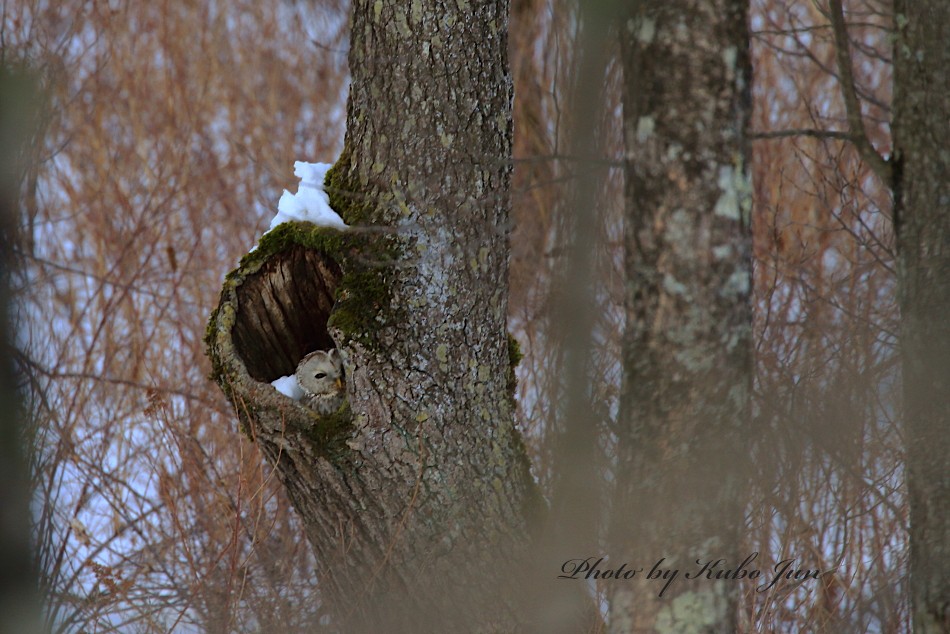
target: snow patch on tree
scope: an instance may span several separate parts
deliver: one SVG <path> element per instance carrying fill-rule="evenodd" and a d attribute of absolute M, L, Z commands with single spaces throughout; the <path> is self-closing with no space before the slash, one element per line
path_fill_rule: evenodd
<path fill-rule="evenodd" d="M 340 216 L 330 207 L 329 197 L 324 188 L 324 181 L 328 170 L 333 166 L 329 163 L 310 163 L 295 160 L 294 173 L 300 180 L 297 193 L 293 194 L 285 189 L 278 203 L 278 211 L 272 220 L 268 231 L 287 221 L 307 221 L 320 226 L 325 226 L 345 231 L 347 226 Z"/>

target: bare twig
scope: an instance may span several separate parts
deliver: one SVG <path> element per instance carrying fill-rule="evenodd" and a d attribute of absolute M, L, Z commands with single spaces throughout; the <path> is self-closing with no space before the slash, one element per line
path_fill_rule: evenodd
<path fill-rule="evenodd" d="M 886 184 L 890 185 L 892 181 L 892 172 L 891 165 L 875 150 L 868 137 L 862 121 L 860 106 L 857 95 L 850 51 L 850 45 L 841 0 L 829 0 L 830 17 L 835 41 L 837 63 L 851 140 L 855 145 L 861 157 Z"/>
<path fill-rule="evenodd" d="M 805 129 L 792 129 L 772 131 L 753 131 L 749 133 L 749 138 L 756 140 L 784 138 L 800 136 L 817 138 L 836 139 L 840 140 L 853 141 L 853 137 L 849 132 L 843 131 L 826 130 L 807 128 Z"/>

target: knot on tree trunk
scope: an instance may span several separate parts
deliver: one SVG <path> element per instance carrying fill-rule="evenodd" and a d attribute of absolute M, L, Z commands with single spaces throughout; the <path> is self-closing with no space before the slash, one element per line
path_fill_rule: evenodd
<path fill-rule="evenodd" d="M 226 277 L 217 306 L 212 313 L 206 335 L 209 356 L 212 362 L 212 378 L 222 389 L 237 411 L 244 432 L 261 444 L 266 454 L 276 458 L 282 450 L 300 449 L 300 439 L 309 439 L 308 445 L 322 450 L 348 416 L 317 417 L 310 409 L 277 391 L 270 383 L 280 377 L 292 375 L 300 359 L 313 350 L 335 348 L 326 325 L 334 306 L 337 288 L 342 276 L 339 257 L 343 233 L 305 223 L 289 223 L 279 226 L 262 238 L 259 248 L 245 256 L 238 267 Z"/>

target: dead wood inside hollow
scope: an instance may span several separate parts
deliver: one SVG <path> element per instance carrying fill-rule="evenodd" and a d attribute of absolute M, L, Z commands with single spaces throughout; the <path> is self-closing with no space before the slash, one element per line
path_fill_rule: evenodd
<path fill-rule="evenodd" d="M 327 331 L 327 323 L 341 273 L 339 265 L 323 253 L 295 244 L 285 251 L 275 254 L 266 261 L 257 272 L 250 274 L 236 290 L 237 309 L 232 333 L 235 351 L 245 364 L 248 374 L 255 380 L 266 383 L 293 373 L 299 360 L 309 352 L 316 349 L 329 349 L 335 346 Z"/>

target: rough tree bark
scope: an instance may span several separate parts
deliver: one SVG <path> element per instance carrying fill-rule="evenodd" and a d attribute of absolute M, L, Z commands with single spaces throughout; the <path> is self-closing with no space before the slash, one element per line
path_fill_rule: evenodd
<path fill-rule="evenodd" d="M 333 622 L 345 631 L 485 631 L 517 628 L 518 608 L 506 591 L 510 562 L 519 562 L 528 543 L 527 518 L 538 500 L 512 412 L 512 355 L 506 328 L 512 90 L 507 61 L 507 1 L 475 0 L 449 2 L 354 1 L 349 62 L 352 78 L 344 152 L 326 179 L 332 205 L 354 229 L 344 233 L 294 224 L 273 231 L 227 280 L 207 335 L 216 378 L 236 407 L 248 434 L 257 441 L 275 467 L 302 519 L 321 566 L 321 597 Z M 287 374 L 309 349 L 335 345 L 344 352 L 348 405 L 324 420 L 274 391 L 266 382 Z"/>
<path fill-rule="evenodd" d="M 893 132 L 895 153 L 894 196 L 898 247 L 901 320 L 901 346 L 908 489 L 910 497 L 910 590 L 914 632 L 932 634 L 950 631 L 950 576 L 945 569 L 950 558 L 950 365 L 950 169 L 950 51 L 947 41 L 947 26 L 950 22 L 950 5 L 944 0 L 895 0 L 895 20 L 898 34 L 894 56 L 895 70 Z"/>
<path fill-rule="evenodd" d="M 643 569 L 632 582 L 611 585 L 610 630 L 617 632 L 735 632 L 738 582 L 684 579 L 685 572 L 698 570 L 697 560 L 725 560 L 716 570 L 734 568 L 742 561 L 738 548 L 743 512 L 743 487 L 748 452 L 743 440 L 748 426 L 751 377 L 751 264 L 749 147 L 746 132 L 751 106 L 746 1 L 645 0 L 638 3 L 621 28 L 626 186 L 627 328 L 623 342 L 624 379 L 621 416 L 619 493 L 611 531 L 612 553 Z M 666 581 L 643 579 L 661 557 L 660 569 L 680 571 L 659 598 Z"/>

